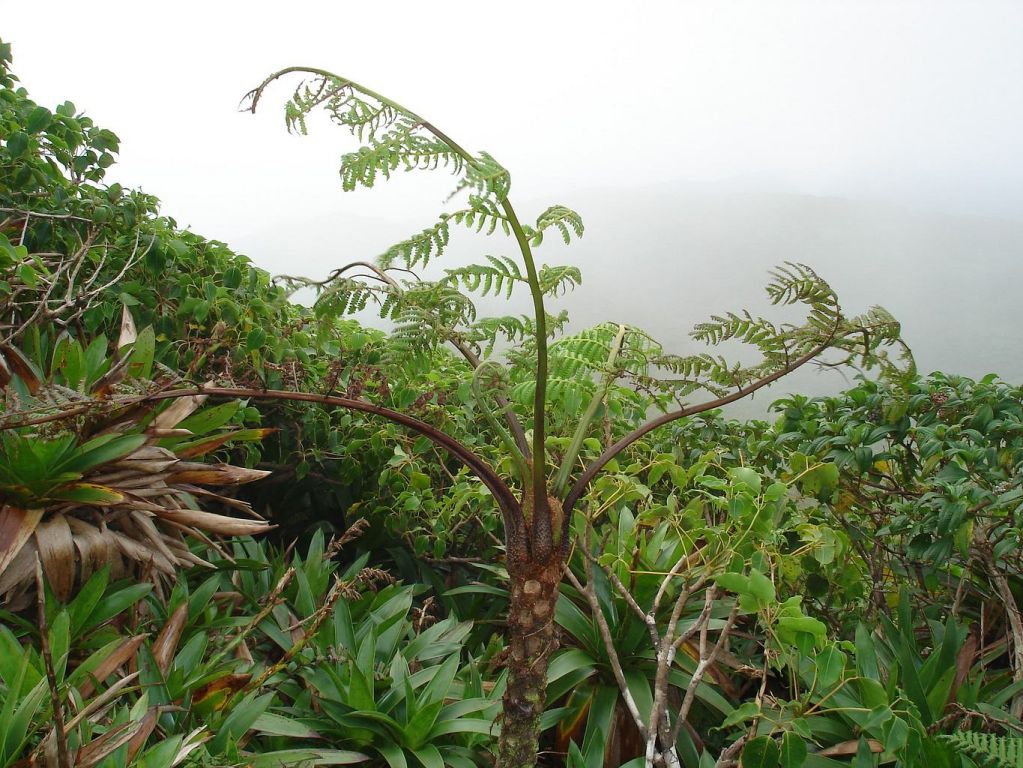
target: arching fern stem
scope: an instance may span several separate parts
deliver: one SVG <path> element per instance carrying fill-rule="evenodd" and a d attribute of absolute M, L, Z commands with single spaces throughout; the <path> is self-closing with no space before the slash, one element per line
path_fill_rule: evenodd
<path fill-rule="evenodd" d="M 546 313 L 536 267 L 528 239 L 510 201 L 503 193 L 500 197 L 502 208 L 515 237 L 526 271 L 527 281 L 532 297 L 536 335 L 536 386 L 533 405 L 534 415 L 532 442 L 532 495 L 541 512 L 547 513 L 545 430 L 546 387 L 548 374 Z M 281 70 L 271 75 L 249 94 L 251 101 L 249 109 L 254 112 L 262 93 L 269 84 L 286 75 L 293 73 L 306 73 L 333 80 L 359 91 L 382 104 L 407 115 L 449 147 L 474 169 L 481 170 L 476 158 L 434 125 L 400 104 L 347 78 L 342 78 L 324 69 L 300 66 L 293 66 Z"/>
<path fill-rule="evenodd" d="M 424 436 L 447 451 L 469 469 L 490 491 L 501 511 L 504 523 L 511 536 L 524 537 L 521 508 L 513 492 L 487 463 L 472 451 L 453 438 L 429 424 L 413 417 L 362 400 L 312 393 L 261 389 L 202 386 L 198 387 L 174 389 L 126 399 L 122 404 L 139 404 L 191 396 L 204 396 L 316 403 L 321 406 L 342 408 L 380 416 Z"/>

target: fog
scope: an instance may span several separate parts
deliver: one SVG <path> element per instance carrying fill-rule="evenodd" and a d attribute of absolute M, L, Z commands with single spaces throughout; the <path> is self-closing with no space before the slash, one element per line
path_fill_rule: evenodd
<path fill-rule="evenodd" d="M 70 100 L 123 139 L 114 179 L 158 195 L 179 224 L 228 243 L 268 270 L 320 276 L 347 260 L 369 257 L 434 221 L 451 179 L 400 177 L 384 188 L 342 195 L 336 173 L 338 155 L 355 147 L 345 133 L 318 123 L 306 139 L 286 135 L 279 108 L 289 88 L 273 90 L 255 118 L 235 111 L 241 95 L 276 68 L 298 63 L 324 67 L 359 80 L 423 113 L 466 146 L 491 152 L 513 172 L 513 200 L 527 221 L 552 203 L 566 203 L 584 215 L 587 235 L 569 248 L 546 243 L 538 255 L 543 262 L 579 264 L 584 286 L 559 303 L 569 308 L 576 328 L 605 318 L 639 324 L 677 351 L 692 350 L 685 333 L 708 313 L 745 307 L 768 313 L 762 290 L 768 268 L 785 260 L 808 262 L 833 284 L 850 314 L 880 303 L 899 317 L 922 370 L 942 369 L 977 376 L 993 371 L 1012 381 L 1023 381 L 1020 347 L 1023 228 L 1023 4 L 982 0 L 795 1 L 646 3 L 519 2 L 509 8 L 464 2 L 361 4 L 294 2 L 287 4 L 183 2 L 153 10 L 133 2 L 101 2 L 88 17 L 72 2 L 32 4 L 0 0 L 0 36 L 14 44 L 15 71 L 41 104 Z M 486 253 L 514 253 L 510 243 L 465 234 L 456 239 L 450 264 Z M 809 372 L 773 390 L 835 390 L 842 380 Z"/>

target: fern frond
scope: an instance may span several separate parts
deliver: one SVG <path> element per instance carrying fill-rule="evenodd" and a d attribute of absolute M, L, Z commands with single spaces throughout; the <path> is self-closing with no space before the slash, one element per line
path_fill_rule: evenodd
<path fill-rule="evenodd" d="M 410 282 L 404 292 L 397 294 L 389 310 L 395 324 L 389 336 L 387 356 L 391 362 L 400 363 L 406 358 L 417 358 L 434 351 L 443 344 L 460 336 L 457 330 L 458 326 L 475 321 L 476 309 L 470 299 L 452 287 L 441 283 Z"/>
<path fill-rule="evenodd" d="M 539 271 L 538 278 L 541 291 L 545 295 L 558 296 L 566 293 L 582 283 L 581 271 L 575 266 L 557 266 L 551 267 L 544 264 Z"/>
<path fill-rule="evenodd" d="M 319 288 L 319 294 L 314 305 L 315 314 L 321 318 L 354 314 L 365 309 L 371 300 L 381 305 L 382 308 L 395 300 L 395 290 L 385 284 L 372 284 L 356 279 L 345 277 L 340 277 Z"/>
<path fill-rule="evenodd" d="M 453 198 L 462 191 L 468 189 L 475 190 L 477 195 L 498 200 L 506 198 L 511 186 L 511 180 L 510 173 L 489 153 L 481 151 L 474 159 L 474 163 L 467 165 L 465 175 L 448 199 Z"/>
<path fill-rule="evenodd" d="M 356 151 L 343 154 L 341 161 L 340 174 L 344 191 L 351 191 L 360 186 L 368 188 L 373 187 L 379 174 L 388 179 L 399 167 L 407 171 L 418 169 L 431 170 L 443 167 L 456 174 L 464 168 L 464 158 L 446 143 L 436 138 L 404 130 L 388 131 L 378 139 L 374 138 Z"/>
<path fill-rule="evenodd" d="M 597 384 L 593 379 L 586 377 L 578 377 L 568 378 L 550 375 L 547 384 L 547 397 L 548 401 L 561 407 L 570 413 L 577 411 L 590 399 L 596 390 Z M 527 407 L 532 401 L 535 393 L 536 383 L 534 379 L 528 379 L 513 386 L 508 394 L 513 402 Z"/>
<path fill-rule="evenodd" d="M 490 356 L 499 340 L 514 344 L 523 341 L 531 332 L 531 328 L 524 318 L 511 316 L 481 318 L 466 333 L 467 340 L 482 351 L 484 359 Z"/>
<path fill-rule="evenodd" d="M 748 311 L 744 311 L 741 316 L 730 311 L 723 316 L 712 316 L 710 321 L 698 324 L 692 333 L 692 337 L 707 344 L 716 345 L 731 339 L 736 339 L 742 342 L 757 345 L 778 337 L 779 333 L 777 328 L 767 320 L 759 317 L 754 318 Z"/>
<path fill-rule="evenodd" d="M 527 233 L 530 238 L 531 245 L 535 247 L 543 243 L 544 231 L 552 227 L 556 228 L 561 234 L 562 238 L 566 244 L 570 243 L 572 234 L 579 238 L 583 236 L 584 226 L 582 219 L 576 212 L 562 205 L 556 205 L 550 207 L 539 216 L 536 223 L 536 228 Z"/>
<path fill-rule="evenodd" d="M 412 269 L 419 265 L 426 266 L 431 259 L 440 256 L 448 245 L 450 232 L 449 233 L 448 215 L 442 214 L 437 223 L 408 238 L 393 245 L 377 258 L 377 263 L 384 269 L 391 268 L 396 262 L 400 262 L 406 269 Z"/>
<path fill-rule="evenodd" d="M 940 736 L 938 738 L 948 744 L 959 753 L 967 755 L 981 765 L 991 768 L 1023 768 L 1023 738 L 992 734 L 975 731 L 960 731 Z"/>
<path fill-rule="evenodd" d="M 815 307 L 837 309 L 837 297 L 832 288 L 807 265 L 788 262 L 770 273 L 772 279 L 766 289 L 773 305 L 803 303 Z"/>
<path fill-rule="evenodd" d="M 494 234 L 499 225 L 505 234 L 510 234 L 510 226 L 496 199 L 475 195 L 469 195 L 469 207 L 451 214 L 450 218 L 456 223 L 461 224 L 478 232 L 484 232 L 488 235 Z"/>
<path fill-rule="evenodd" d="M 468 291 L 479 292 L 485 296 L 492 291 L 495 295 L 504 292 L 507 298 L 511 296 L 516 282 L 527 282 L 515 261 L 507 257 L 497 257 L 486 255 L 489 266 L 476 264 L 458 268 L 446 270 L 445 282 L 462 283 Z"/>

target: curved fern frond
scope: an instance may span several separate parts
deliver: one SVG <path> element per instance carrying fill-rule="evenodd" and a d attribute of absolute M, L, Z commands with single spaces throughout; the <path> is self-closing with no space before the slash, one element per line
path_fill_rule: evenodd
<path fill-rule="evenodd" d="M 489 357 L 492 353 L 494 348 L 499 340 L 512 344 L 521 342 L 532 334 L 532 325 L 525 316 L 503 316 L 483 318 L 476 322 L 466 333 L 469 341 L 475 345 L 484 349 L 483 357 Z"/>
<path fill-rule="evenodd" d="M 426 266 L 431 259 L 441 255 L 449 242 L 449 216 L 445 214 L 440 217 L 437 223 L 408 238 L 393 245 L 377 258 L 377 263 L 384 269 L 389 269 L 398 261 L 407 269 L 413 269 L 419 265 Z"/>
<path fill-rule="evenodd" d="M 385 284 L 371 284 L 355 278 L 341 277 L 319 286 L 319 294 L 314 306 L 315 313 L 320 318 L 345 316 L 365 310 L 371 300 L 381 306 L 381 316 L 385 317 L 390 316 L 386 308 L 395 301 L 394 289 Z"/>
<path fill-rule="evenodd" d="M 539 216 L 536 223 L 536 228 L 527 233 L 530 238 L 531 245 L 538 246 L 542 243 L 545 230 L 553 227 L 559 231 L 565 244 L 570 243 L 572 234 L 577 238 L 582 238 L 584 231 L 584 226 L 581 216 L 574 211 L 562 205 L 556 205 L 550 207 Z"/>
<path fill-rule="evenodd" d="M 465 179 L 451 195 L 457 194 L 462 189 L 474 189 L 478 195 L 492 197 L 499 200 L 506 198 L 510 190 L 511 182 L 510 172 L 491 155 L 482 150 L 475 158 L 475 162 L 466 169 Z"/>
<path fill-rule="evenodd" d="M 445 282 L 462 283 L 468 291 L 479 292 L 485 296 L 492 292 L 496 295 L 502 292 L 509 298 L 512 294 L 515 284 L 527 282 L 516 262 L 507 257 L 488 256 L 486 258 L 490 265 L 470 265 L 454 269 L 446 270 Z"/>
<path fill-rule="evenodd" d="M 743 311 L 742 316 L 730 311 L 723 316 L 712 316 L 710 321 L 698 324 L 692 333 L 692 337 L 705 343 L 716 345 L 728 340 L 735 339 L 748 344 L 758 345 L 776 340 L 779 335 L 778 329 L 764 318 L 754 317 L 747 311 Z"/>
<path fill-rule="evenodd" d="M 582 282 L 581 271 L 575 266 L 553 266 L 543 265 L 539 271 L 538 278 L 541 291 L 544 295 L 557 296 L 562 295 L 573 289 Z"/>
<path fill-rule="evenodd" d="M 418 169 L 431 170 L 443 167 L 458 174 L 464 167 L 464 158 L 446 143 L 427 135 L 421 135 L 407 131 L 393 131 L 385 134 L 379 139 L 374 139 L 354 152 L 344 154 L 341 160 L 340 175 L 344 191 L 351 191 L 360 186 L 368 188 L 373 188 L 379 174 L 389 179 L 392 173 L 400 168 L 407 171 Z"/>
<path fill-rule="evenodd" d="M 510 233 L 510 226 L 506 217 L 496 199 L 473 194 L 469 196 L 469 207 L 451 214 L 450 218 L 456 223 L 461 224 L 479 233 L 483 232 L 490 236 L 500 226 L 505 235 Z"/>
<path fill-rule="evenodd" d="M 812 306 L 828 307 L 837 307 L 837 296 L 829 284 L 817 275 L 815 271 L 805 264 L 787 262 L 781 266 L 770 272 L 771 280 L 766 289 L 773 305 L 784 304 L 805 303 Z"/>

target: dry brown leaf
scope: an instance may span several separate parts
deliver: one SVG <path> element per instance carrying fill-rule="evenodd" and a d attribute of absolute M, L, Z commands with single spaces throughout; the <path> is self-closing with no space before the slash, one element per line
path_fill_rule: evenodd
<path fill-rule="evenodd" d="M 853 755 L 857 753 L 859 745 L 859 740 L 848 740 L 819 751 L 817 754 L 821 756 L 829 757 Z M 883 745 L 878 741 L 873 739 L 868 739 L 867 742 L 869 748 L 872 753 L 882 753 L 884 749 Z"/>
<path fill-rule="evenodd" d="M 211 513 L 192 510 L 165 510 L 155 513 L 161 518 L 214 534 L 225 536 L 254 535 L 264 533 L 272 529 L 270 524 L 263 522 L 239 519 Z"/>
<path fill-rule="evenodd" d="M 114 553 L 114 549 L 109 537 L 103 535 L 99 529 L 89 523 L 70 514 L 67 518 L 68 524 L 74 536 L 74 542 L 79 554 L 79 560 L 80 580 L 84 583 L 96 571 L 109 564 Z"/>
<path fill-rule="evenodd" d="M 120 333 L 117 345 L 118 350 L 122 349 L 126 346 L 134 343 L 137 339 L 138 335 L 136 325 L 127 305 L 123 305 Z"/>
<path fill-rule="evenodd" d="M 155 728 L 160 709 L 155 706 L 150 708 L 142 718 L 139 729 L 128 743 L 126 759 L 126 764 L 130 765 L 135 757 L 144 745 Z"/>
<path fill-rule="evenodd" d="M 174 563 L 166 559 L 160 552 L 148 549 L 140 544 L 136 539 L 117 531 L 110 531 L 109 534 L 123 555 L 130 560 L 143 565 L 151 565 L 157 571 L 169 575 L 175 572 Z M 129 521 L 122 519 L 121 523 L 127 530 Z M 131 532 L 135 532 L 134 525 Z"/>
<path fill-rule="evenodd" d="M 193 395 L 175 399 L 168 408 L 158 414 L 151 424 L 149 428 L 164 429 L 173 428 L 199 408 L 208 396 L 204 395 Z"/>
<path fill-rule="evenodd" d="M 101 736 L 82 746 L 78 751 L 74 760 L 74 768 L 91 768 L 121 747 L 133 740 L 144 726 L 145 719 L 127 723 L 113 727 Z"/>
<path fill-rule="evenodd" d="M 139 673 L 135 672 L 120 678 L 113 683 L 103 692 L 90 700 L 65 726 L 65 731 L 70 732 L 82 721 L 95 715 L 96 719 L 122 695 L 123 690 L 137 679 Z"/>
<path fill-rule="evenodd" d="M 43 509 L 28 510 L 9 505 L 0 506 L 0 575 L 3 573 L 35 531 L 43 515 Z"/>
<path fill-rule="evenodd" d="M 3 598 L 4 607 L 10 610 L 18 610 L 28 604 L 24 599 L 28 594 L 25 590 L 34 588 L 34 575 L 37 556 L 37 549 L 33 538 L 28 543 L 24 545 L 13 560 L 4 571 L 0 573 L 0 594 Z"/>
<path fill-rule="evenodd" d="M 144 430 L 147 436 L 159 438 L 176 437 L 186 437 L 194 434 L 191 430 L 180 428 L 161 428 L 151 427 Z"/>
<path fill-rule="evenodd" d="M 252 678 L 252 674 L 229 674 L 205 684 L 194 690 L 192 698 L 193 706 L 200 706 L 204 703 L 217 702 L 216 710 L 226 705 L 232 696 L 243 688 Z"/>
<path fill-rule="evenodd" d="M 178 484 L 183 483 L 205 485 L 239 485 L 262 479 L 271 474 L 270 471 L 250 469 L 227 464 L 218 464 L 206 465 L 182 462 L 166 479 L 167 484 Z"/>
<path fill-rule="evenodd" d="M 241 435 L 245 435 L 247 440 L 261 440 L 278 430 L 275 428 L 254 428 L 234 431 L 209 437 L 192 445 L 180 449 L 175 453 L 181 458 L 195 458 L 211 452 Z"/>
<path fill-rule="evenodd" d="M 6 387 L 13 378 L 13 373 L 7 363 L 3 355 L 0 355 L 0 390 Z"/>
<path fill-rule="evenodd" d="M 57 599 L 64 602 L 70 598 L 75 583 L 76 561 L 73 535 L 64 514 L 54 514 L 37 525 L 34 535 L 39 554 L 46 577 Z"/>
<path fill-rule="evenodd" d="M 149 541 L 168 561 L 173 563 L 177 561 L 177 557 L 168 547 L 164 541 L 152 518 L 143 512 L 133 510 L 129 513 L 133 522 Z"/>
<path fill-rule="evenodd" d="M 188 617 L 188 603 L 184 602 L 171 615 L 152 646 L 152 650 L 157 666 L 161 673 L 165 678 L 173 659 Z"/>
<path fill-rule="evenodd" d="M 187 484 L 181 487 L 193 496 L 211 499 L 222 505 L 235 509 L 255 519 L 263 519 L 258 513 L 254 512 L 251 506 L 248 502 L 222 495 L 208 489 L 197 486 Z"/>
<path fill-rule="evenodd" d="M 243 639 L 236 648 L 235 653 L 236 658 L 240 659 L 251 666 L 254 662 L 251 652 L 248 647 L 246 642 Z"/>
<path fill-rule="evenodd" d="M 159 446 L 151 445 L 143 445 L 127 456 L 115 464 L 115 466 L 134 466 L 134 462 L 139 461 L 168 461 L 175 462 L 177 458 L 174 453 L 167 449 Z"/>
<path fill-rule="evenodd" d="M 103 681 L 111 675 L 119 668 L 131 660 L 148 634 L 142 634 L 126 638 L 97 667 L 87 680 L 82 682 L 77 688 L 83 699 L 87 699 L 95 689 L 95 683 Z"/>
<path fill-rule="evenodd" d="M 0 348 L 0 354 L 5 360 L 10 371 L 23 381 L 30 394 L 35 395 L 41 386 L 41 382 L 34 371 L 33 367 L 26 357 L 15 347 L 3 344 Z"/>
<path fill-rule="evenodd" d="M 126 377 L 130 358 L 126 357 L 118 361 L 101 377 L 96 381 L 90 389 L 90 393 L 95 397 L 99 398 L 108 396 L 116 385 L 123 381 Z"/>

